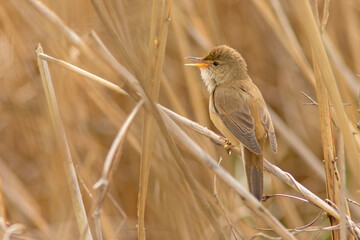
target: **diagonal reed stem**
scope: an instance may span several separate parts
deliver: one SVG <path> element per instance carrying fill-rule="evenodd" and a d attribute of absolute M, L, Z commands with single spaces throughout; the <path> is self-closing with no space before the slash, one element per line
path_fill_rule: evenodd
<path fill-rule="evenodd" d="M 87 216 L 82 198 L 80 189 L 79 184 L 77 178 L 76 171 L 72 159 L 69 146 L 66 135 L 65 130 L 61 118 L 59 109 L 56 98 L 54 89 L 51 78 L 49 69 L 46 61 L 40 58 L 40 56 L 43 52 L 41 45 L 39 43 L 36 53 L 37 61 L 44 90 L 50 112 L 51 117 L 57 138 L 58 143 L 64 155 L 64 163 L 65 171 L 67 178 L 69 189 L 78 226 L 79 231 L 81 234 L 85 233 L 85 240 L 93 240 L 90 230 L 88 226 Z"/>
<path fill-rule="evenodd" d="M 103 203 L 107 194 L 110 181 L 114 172 L 119 164 L 120 158 L 120 154 L 122 151 L 123 145 L 126 139 L 127 134 L 131 124 L 143 104 L 143 100 L 140 100 L 123 124 L 115 138 L 109 150 L 104 163 L 101 175 L 98 181 L 94 185 L 93 187 L 96 191 L 95 197 L 92 206 L 92 214 L 94 219 L 95 229 L 96 235 L 98 240 L 102 240 L 101 225 L 100 218 L 101 210 L 103 206 Z"/>

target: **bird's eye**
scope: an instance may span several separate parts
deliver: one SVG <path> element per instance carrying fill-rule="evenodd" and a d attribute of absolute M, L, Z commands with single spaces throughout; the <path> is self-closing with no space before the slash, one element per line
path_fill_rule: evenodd
<path fill-rule="evenodd" d="M 213 64 L 213 66 L 218 66 L 219 64 L 219 62 L 218 61 L 214 61 Z"/>

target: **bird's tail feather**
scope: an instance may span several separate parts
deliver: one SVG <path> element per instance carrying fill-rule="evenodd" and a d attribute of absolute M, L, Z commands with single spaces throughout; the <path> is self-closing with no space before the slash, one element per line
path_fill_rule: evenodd
<path fill-rule="evenodd" d="M 257 155 L 252 152 L 251 151 L 244 147 L 245 166 L 249 190 L 259 201 L 261 201 L 263 193 L 263 154 Z"/>

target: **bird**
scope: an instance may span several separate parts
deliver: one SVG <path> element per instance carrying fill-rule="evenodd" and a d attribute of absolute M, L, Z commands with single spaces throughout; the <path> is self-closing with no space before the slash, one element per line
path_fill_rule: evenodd
<path fill-rule="evenodd" d="M 216 128 L 235 146 L 244 146 L 244 153 L 245 167 L 249 191 L 261 202 L 263 194 L 263 157 L 265 141 L 268 137 L 273 152 L 277 152 L 277 144 L 275 132 L 271 117 L 264 99 L 260 91 L 249 76 L 247 70 L 247 65 L 244 59 L 238 51 L 226 45 L 221 45 L 212 49 L 203 57 L 186 57 L 186 59 L 191 59 L 195 63 L 187 63 L 186 66 L 194 66 L 199 68 L 204 83 L 209 93 L 209 115 Z"/>

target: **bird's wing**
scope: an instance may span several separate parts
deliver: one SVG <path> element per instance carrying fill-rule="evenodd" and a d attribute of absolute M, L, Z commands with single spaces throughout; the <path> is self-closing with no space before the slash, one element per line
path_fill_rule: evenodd
<path fill-rule="evenodd" d="M 255 129 L 254 120 L 252 116 L 249 108 L 245 101 L 244 97 L 242 93 L 233 88 L 226 88 L 217 87 L 214 92 L 213 99 L 213 104 L 215 112 L 220 118 L 231 133 L 248 149 L 256 154 L 261 154 L 261 148 L 255 136 Z"/>
<path fill-rule="evenodd" d="M 276 139 L 275 132 L 271 118 L 268 110 L 264 102 L 264 106 L 261 107 L 260 112 L 260 117 L 265 129 L 266 130 L 268 134 L 271 147 L 273 151 L 273 152 L 277 152 L 277 143 Z"/>

